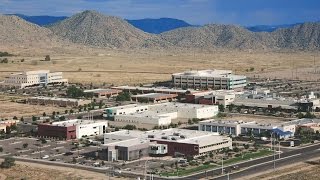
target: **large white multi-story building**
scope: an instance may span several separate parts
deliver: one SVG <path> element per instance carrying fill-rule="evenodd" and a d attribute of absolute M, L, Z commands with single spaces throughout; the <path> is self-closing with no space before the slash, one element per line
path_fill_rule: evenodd
<path fill-rule="evenodd" d="M 200 71 L 190 71 L 179 73 L 172 74 L 172 80 L 175 87 L 186 88 L 193 88 L 197 89 L 198 88 L 203 89 L 201 88 L 221 89 L 225 89 L 229 90 L 234 89 L 241 89 L 246 86 L 247 81 L 246 80 L 246 76 L 236 75 L 232 74 L 232 71 L 228 70 L 202 70 Z"/>
<path fill-rule="evenodd" d="M 190 119 L 195 118 L 202 119 L 214 117 L 218 114 L 218 106 L 193 104 L 179 103 L 168 102 L 170 103 L 166 103 L 151 105 L 140 105 L 134 104 L 130 105 L 122 106 L 107 108 L 104 113 L 104 117 L 108 118 L 112 118 L 118 122 L 135 123 L 138 127 L 141 124 L 147 124 L 156 126 L 163 125 L 169 125 L 172 119 L 182 118 L 185 119 Z"/>
<path fill-rule="evenodd" d="M 55 84 L 68 83 L 68 79 L 63 79 L 62 72 L 51 72 L 48 70 L 41 70 L 37 71 L 28 71 L 21 73 L 9 74 L 11 75 L 7 76 L 2 84 L 6 86 L 16 87 L 21 88 L 25 88 L 25 87 L 42 85 Z"/>

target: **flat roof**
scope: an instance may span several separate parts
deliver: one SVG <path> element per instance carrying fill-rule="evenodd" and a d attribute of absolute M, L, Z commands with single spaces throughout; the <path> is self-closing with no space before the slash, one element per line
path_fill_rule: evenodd
<path fill-rule="evenodd" d="M 172 89 L 165 87 L 148 87 L 132 86 L 118 86 L 116 87 L 112 87 L 112 89 L 117 89 L 128 90 L 132 90 L 147 91 L 164 92 L 180 93 L 184 93 L 188 91 L 193 92 L 200 92 L 192 89 L 185 90 L 181 89 L 177 89 L 171 88 Z"/>
<path fill-rule="evenodd" d="M 156 93 L 148 93 L 146 94 L 142 94 L 130 96 L 133 98 L 147 98 L 154 99 L 158 99 L 171 98 L 179 96 L 175 94 Z"/>
<path fill-rule="evenodd" d="M 117 106 L 106 108 L 107 109 L 114 109 L 112 110 L 124 109 L 138 107 L 145 107 L 149 105 L 137 104 L 129 104 L 127 105 Z"/>
<path fill-rule="evenodd" d="M 107 121 L 100 121 L 88 120 L 78 119 L 75 119 L 71 120 L 63 121 L 55 122 L 51 123 L 53 124 L 49 124 L 47 125 L 57 126 L 70 127 L 68 126 L 83 125 L 89 124 L 102 123 L 107 123 Z"/>
<path fill-rule="evenodd" d="M 298 107 L 294 106 L 296 103 L 296 102 L 288 100 L 280 100 L 274 99 L 270 100 L 266 99 L 249 99 L 239 98 L 235 98 L 233 104 L 238 105 L 247 105 L 261 107 L 267 107 L 270 105 L 274 106 L 272 107 L 277 107 L 281 106 L 282 108 L 291 109 L 295 109 Z"/>
<path fill-rule="evenodd" d="M 137 112 L 125 114 L 115 115 L 117 117 L 129 117 L 127 116 L 136 117 L 148 117 L 153 118 L 166 117 L 171 116 L 168 114 L 172 113 L 176 113 L 174 112 L 164 112 L 148 111 L 145 111 L 141 112 Z"/>
<path fill-rule="evenodd" d="M 303 119 L 298 119 L 289 121 L 284 123 L 286 125 L 302 125 L 314 123 L 320 123 L 320 119 L 316 119 L 302 118 Z"/>
<path fill-rule="evenodd" d="M 27 99 L 33 99 L 44 100 L 48 100 L 63 101 L 69 101 L 73 102 L 84 101 L 83 99 L 79 99 L 65 98 L 52 97 L 48 97 L 41 96 L 37 97 L 31 97 Z"/>
<path fill-rule="evenodd" d="M 92 89 L 88 90 L 85 90 L 84 93 L 92 93 L 90 92 L 95 93 L 116 93 L 121 91 L 122 90 L 112 89 Z"/>
<path fill-rule="evenodd" d="M 128 139 L 123 136 L 128 136 L 133 138 L 137 138 L 140 140 L 149 140 L 175 142 L 193 144 L 197 144 L 201 145 L 217 143 L 228 140 L 230 140 L 230 138 L 226 136 L 222 136 L 217 133 L 202 131 L 184 129 L 170 128 L 172 129 L 158 130 L 153 130 L 142 132 L 144 131 L 130 130 L 125 130 L 108 133 L 105 134 L 104 138 L 115 139 L 121 140 L 121 138 L 125 138 L 123 139 L 126 140 Z"/>
<path fill-rule="evenodd" d="M 220 70 L 214 69 L 212 70 L 199 70 L 187 71 L 179 73 L 175 73 L 171 75 L 176 76 L 188 76 L 195 77 L 218 77 L 223 78 L 221 77 L 230 78 L 246 78 L 246 76 L 238 75 L 234 75 L 231 70 Z"/>

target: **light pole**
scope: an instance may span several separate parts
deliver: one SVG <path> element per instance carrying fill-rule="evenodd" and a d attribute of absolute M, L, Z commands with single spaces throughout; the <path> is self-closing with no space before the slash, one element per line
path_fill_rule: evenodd
<path fill-rule="evenodd" d="M 273 152 L 273 168 L 275 172 L 275 146 L 274 148 L 275 144 L 273 146 L 274 139 L 276 138 L 272 138 L 272 137 L 274 134 L 274 132 L 272 132 L 271 135 L 271 149 Z"/>
<path fill-rule="evenodd" d="M 144 178 L 146 180 L 147 176 L 147 166 L 148 160 L 146 160 L 145 163 Z"/>
<path fill-rule="evenodd" d="M 222 163 L 221 174 L 225 174 L 224 173 L 223 161 L 224 159 L 224 153 L 222 156 Z"/>

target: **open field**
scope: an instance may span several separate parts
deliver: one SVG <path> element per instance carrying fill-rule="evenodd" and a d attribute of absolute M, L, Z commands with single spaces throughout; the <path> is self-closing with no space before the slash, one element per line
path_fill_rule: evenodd
<path fill-rule="evenodd" d="M 10 102 L 12 101 L 10 100 L 19 99 L 19 97 L 9 96 L 0 95 L 0 119 L 5 118 L 12 118 L 16 115 L 19 119 L 22 117 L 29 117 L 33 115 L 40 115 L 44 113 L 42 112 L 46 112 L 47 115 L 51 115 L 53 111 L 55 111 L 64 112 L 65 108 L 48 106 L 33 105 L 16 103 L 17 102 Z"/>
<path fill-rule="evenodd" d="M 93 179 L 102 180 L 107 178 L 107 176 L 103 174 L 99 173 L 96 173 L 88 171 L 76 169 L 63 167 L 45 165 L 33 163 L 20 162 L 16 162 L 17 165 L 9 169 L 1 169 L 0 172 L 0 180 L 7 180 L 5 179 L 11 180 L 22 179 L 43 180 L 43 179 L 50 180 L 66 180 L 64 179 L 73 180 L 89 180 Z M 112 180 L 116 179 L 121 180 L 121 178 L 111 177 Z"/>
<path fill-rule="evenodd" d="M 143 51 L 139 52 L 104 51 L 100 51 L 86 55 L 59 55 L 51 54 L 51 62 L 46 62 L 40 61 L 45 56 L 23 56 L 9 57 L 9 64 L 1 64 L 0 69 L 0 80 L 12 72 L 16 72 L 26 70 L 49 69 L 55 71 L 61 71 L 65 72 L 65 76 L 72 82 L 81 82 L 88 83 L 92 82 L 97 84 L 103 83 L 119 85 L 130 84 L 136 84 L 167 80 L 171 80 L 171 73 L 194 69 L 232 69 L 237 73 L 246 74 L 249 76 L 277 78 L 291 78 L 294 70 L 294 79 L 296 75 L 301 79 L 319 79 L 317 74 L 310 74 L 309 71 L 314 71 L 314 68 L 310 69 L 314 64 L 314 53 L 298 52 L 283 53 L 267 52 L 225 51 L 199 52 L 174 53 L 158 51 L 147 52 Z M 315 59 L 315 65 L 320 67 L 320 59 L 316 54 Z M 252 67 L 254 68 L 254 72 L 245 72 Z M 19 61 L 24 58 L 24 62 Z"/>
<path fill-rule="evenodd" d="M 254 180 L 256 179 L 265 180 L 274 180 L 278 179 L 287 180 L 299 180 L 303 179 L 310 180 L 315 180 L 319 179 L 320 169 L 319 159 L 318 159 L 308 162 L 306 162 L 293 164 L 289 166 L 284 167 L 276 171 L 266 172 L 265 174 L 253 175 L 255 177 L 245 178 L 244 179 Z M 310 163 L 310 162 L 314 162 L 315 163 Z"/>

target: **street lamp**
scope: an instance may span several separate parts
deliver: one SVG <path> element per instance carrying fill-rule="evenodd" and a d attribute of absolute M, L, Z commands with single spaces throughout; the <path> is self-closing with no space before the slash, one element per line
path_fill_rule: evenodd
<path fill-rule="evenodd" d="M 271 132 L 271 149 L 273 152 L 273 168 L 275 172 L 275 147 L 274 149 L 275 144 L 273 145 L 274 138 L 273 140 L 272 136 L 274 135 L 274 132 Z"/>
<path fill-rule="evenodd" d="M 224 169 L 223 164 L 224 158 L 224 154 L 223 152 L 222 159 L 222 163 L 221 174 L 224 174 Z"/>
<path fill-rule="evenodd" d="M 147 176 L 147 164 L 149 160 L 146 160 L 145 163 L 144 178 L 146 180 Z"/>

